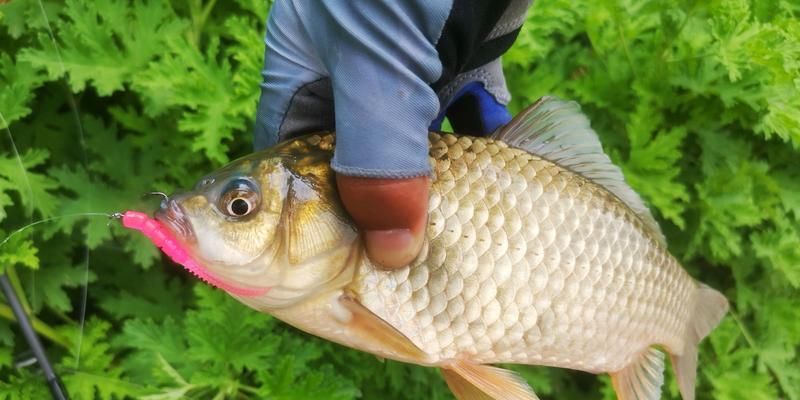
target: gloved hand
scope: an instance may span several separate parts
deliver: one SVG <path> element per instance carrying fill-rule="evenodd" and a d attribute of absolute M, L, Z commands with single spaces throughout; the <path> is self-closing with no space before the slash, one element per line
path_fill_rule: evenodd
<path fill-rule="evenodd" d="M 344 206 L 365 234 L 366 251 L 372 260 L 388 268 L 402 267 L 414 259 L 422 246 L 427 216 L 429 162 L 428 157 L 428 129 L 438 130 L 446 115 L 457 133 L 478 135 L 488 133 L 511 120 L 505 105 L 510 99 L 502 72 L 499 56 L 511 46 L 525 17 L 530 0 L 481 1 L 477 0 L 432 1 L 428 0 L 374 0 L 362 2 L 345 1 L 277 0 L 273 6 L 267 25 L 264 77 L 255 130 L 255 148 L 260 149 L 304 133 L 326 130 L 337 131 L 337 144 L 331 167 L 337 172 L 337 184 Z"/>

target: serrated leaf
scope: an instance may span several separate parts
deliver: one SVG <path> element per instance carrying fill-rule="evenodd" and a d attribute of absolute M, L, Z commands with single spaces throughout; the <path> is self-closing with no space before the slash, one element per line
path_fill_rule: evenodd
<path fill-rule="evenodd" d="M 50 177 L 34 171 L 36 167 L 44 163 L 49 156 L 49 151 L 42 149 L 32 149 L 21 154 L 19 158 L 13 156 L 7 157 L 0 157 L 0 192 L 14 191 L 18 194 L 27 216 L 31 216 L 35 210 L 45 217 L 51 216 L 58 204 L 58 199 L 50 192 L 58 188 L 58 183 Z M 4 209 L 0 209 L 0 220 L 4 219 L 5 215 Z M 4 204 L 8 198 L 0 198 L 0 205 Z"/>
<path fill-rule="evenodd" d="M 144 391 L 140 386 L 126 380 L 122 375 L 121 369 L 114 365 L 114 355 L 109 352 L 108 331 L 111 327 L 108 322 L 94 318 L 87 320 L 82 330 L 71 329 L 68 333 L 73 343 L 69 350 L 70 354 L 62 359 L 60 363 L 60 367 L 70 372 L 62 375 L 67 390 L 72 398 L 89 400 L 98 397 L 106 398 L 141 395 Z"/>
<path fill-rule="evenodd" d="M 92 288 L 92 292 L 97 298 L 100 306 L 104 311 L 118 320 L 125 320 L 129 318 L 162 320 L 169 316 L 177 317 L 183 314 L 191 295 L 190 284 L 176 276 L 170 276 L 169 271 L 162 268 L 154 268 L 144 271 L 131 264 L 120 267 L 118 260 L 125 257 L 117 251 L 107 253 L 99 252 L 93 253 L 94 264 L 98 274 L 103 276 L 104 285 Z"/>
<path fill-rule="evenodd" d="M 12 123 L 28 115 L 31 111 L 29 104 L 34 97 L 34 90 L 38 88 L 44 81 L 44 77 L 28 64 L 23 62 L 14 62 L 8 54 L 0 54 L 0 95 L 0 129 L 8 129 Z M 17 3 L 26 3 L 24 2 L 14 2 Z M 8 4 L 0 6 L 8 6 Z"/>
<path fill-rule="evenodd" d="M 769 266 L 776 271 L 782 273 L 788 283 L 796 288 L 800 288 L 800 245 L 800 224 L 795 223 L 785 220 L 778 220 L 776 228 L 770 229 L 766 229 L 756 233 L 752 237 L 753 247 L 757 256 L 766 260 Z"/>
<path fill-rule="evenodd" d="M 705 141 L 702 164 L 702 168 L 706 175 L 706 180 L 696 185 L 699 203 L 702 211 L 699 228 L 693 240 L 692 251 L 702 248 L 708 249 L 713 257 L 725 260 L 741 254 L 743 243 L 740 229 L 755 226 L 766 218 L 758 204 L 757 197 L 759 183 L 767 178 L 767 167 L 764 163 L 749 161 L 749 145 L 741 141 L 716 136 L 700 136 Z M 738 189 L 730 190 L 733 186 Z"/>
<path fill-rule="evenodd" d="M 6 236 L 4 232 L 0 229 L 0 237 L 4 238 L 0 243 L 0 274 L 8 267 L 20 264 L 32 269 L 38 269 L 39 265 L 38 250 L 31 239 L 31 231 L 29 230 L 12 232 L 12 236 Z"/>
<path fill-rule="evenodd" d="M 68 253 L 70 249 L 67 243 L 53 243 L 48 250 L 48 257 L 42 260 L 39 270 L 26 273 L 22 282 L 29 299 L 31 307 L 37 314 L 45 305 L 54 310 L 62 312 L 72 311 L 71 297 L 67 290 L 93 282 L 96 278 L 96 274 L 91 269 L 91 259 L 84 259 L 82 263 L 74 265 Z"/>
<path fill-rule="evenodd" d="M 682 156 L 681 147 L 682 143 L 687 134 L 686 129 L 681 127 L 669 129 L 659 130 L 657 119 L 653 118 L 656 109 L 643 101 L 638 104 L 636 111 L 631 117 L 627 131 L 631 149 L 627 158 L 621 164 L 626 180 L 644 199 L 658 210 L 664 218 L 670 220 L 680 228 L 684 228 L 684 221 L 681 215 L 685 209 L 685 205 L 689 198 L 687 188 L 676 180 L 681 171 L 678 162 Z"/>
<path fill-rule="evenodd" d="M 103 213 L 110 214 L 122 208 L 124 203 L 130 201 L 130 196 L 90 177 L 84 170 L 80 169 L 72 170 L 64 167 L 51 170 L 50 175 L 57 179 L 63 187 L 72 192 L 80 194 L 76 199 L 62 198 L 59 214 L 64 215 L 78 215 L 78 217 L 66 218 L 61 219 L 56 222 L 50 232 L 61 231 L 69 234 L 76 225 L 82 225 L 81 230 L 85 238 L 85 245 L 91 249 L 95 248 L 105 241 L 111 238 L 111 232 L 107 218 L 82 218 L 79 214 L 92 213 Z"/>
<path fill-rule="evenodd" d="M 184 22 L 174 18 L 167 4 L 155 1 L 138 1 L 132 4 L 119 0 L 90 1 L 82 0 L 71 0 L 66 2 L 63 12 L 65 18 L 58 20 L 56 32 L 58 50 L 51 49 L 51 38 L 44 34 L 39 35 L 40 48 L 23 50 L 20 58 L 39 68 L 46 69 L 52 80 L 68 74 L 70 85 L 74 91 L 82 91 L 89 82 L 95 87 L 100 95 L 108 95 L 123 88 L 123 84 L 159 54 L 164 38 L 179 35 L 186 26 Z"/>
<path fill-rule="evenodd" d="M 148 69 L 137 77 L 134 87 L 143 94 L 147 101 L 146 109 L 152 116 L 162 112 L 168 107 L 179 106 L 187 108 L 179 121 L 179 130 L 199 133 L 191 145 L 193 150 L 201 150 L 212 160 L 222 163 L 228 160 L 225 152 L 228 148 L 224 143 L 231 139 L 233 130 L 245 127 L 242 116 L 252 112 L 252 102 L 240 99 L 235 96 L 230 62 L 225 59 L 217 61 L 219 53 L 219 39 L 212 39 L 204 53 L 181 37 L 167 39 L 167 45 L 170 51 L 157 62 L 151 63 Z M 251 100 L 253 96 L 248 94 L 247 99 Z"/>
<path fill-rule="evenodd" d="M 48 27 L 48 19 L 57 19 L 61 8 L 59 3 L 43 0 L 39 1 L 10 1 L 0 4 L 0 24 L 5 26 L 10 36 L 15 39 L 19 39 L 28 28 L 34 30 Z"/>
<path fill-rule="evenodd" d="M 259 334 L 269 323 L 270 317 L 235 303 L 223 292 L 198 286 L 198 305 L 202 311 L 189 313 L 186 319 L 185 326 L 189 347 L 193 350 L 189 358 L 202 362 L 214 361 L 238 370 L 247 367 L 255 368 L 261 358 L 273 354 L 277 346 L 275 342 Z M 220 341 L 218 337 L 225 337 L 225 341 Z"/>
<path fill-rule="evenodd" d="M 43 375 L 33 373 L 26 370 L 21 370 L 14 374 L 10 375 L 7 380 L 0 381 L 0 399 L 7 400 L 35 400 L 46 399 L 51 395 L 47 388 Z"/>

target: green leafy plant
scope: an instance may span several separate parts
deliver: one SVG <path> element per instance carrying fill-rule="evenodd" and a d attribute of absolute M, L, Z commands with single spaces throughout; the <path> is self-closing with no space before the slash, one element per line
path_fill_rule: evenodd
<path fill-rule="evenodd" d="M 196 282 L 171 265 L 145 240 L 108 223 L 101 213 L 155 207 L 155 200 L 140 197 L 144 192 L 188 186 L 197 176 L 249 151 L 263 54 L 264 23 L 271 3 L 262 1 L 71 0 L 63 2 L 16 0 L 0 5 L 0 125 L 7 150 L 0 157 L 0 270 L 9 276 L 73 399 L 111 398 L 450 399 L 450 394 L 436 371 L 376 358 L 306 335 Z M 672 251 L 694 276 L 725 292 L 733 311 L 701 347 L 697 398 L 800 400 L 800 323 L 800 111 L 800 5 L 791 0 L 647 0 L 537 0 L 504 63 L 515 112 L 544 94 L 552 94 L 579 101 L 603 139 L 604 146 L 662 223 Z M 16 329 L 10 307 L 0 302 L 0 399 L 41 399 L 49 395 L 36 367 L 15 367 L 14 361 L 28 348 Z M 614 398 L 607 378 L 563 370 L 515 366 L 543 398 Z M 674 380 L 668 378 L 664 397 L 679 398 Z M 16 230 L 43 218 L 32 229 Z"/>

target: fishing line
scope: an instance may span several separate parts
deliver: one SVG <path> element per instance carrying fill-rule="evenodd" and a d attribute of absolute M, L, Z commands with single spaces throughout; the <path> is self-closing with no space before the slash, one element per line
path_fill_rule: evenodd
<path fill-rule="evenodd" d="M 79 319 L 80 323 L 80 329 L 76 352 L 76 362 L 75 369 L 78 370 L 80 359 L 80 353 L 85 322 L 85 317 L 88 294 L 89 258 L 90 251 L 88 246 L 84 244 L 85 265 L 84 272 L 84 282 L 82 286 L 80 313 Z M 88 167 L 88 158 L 86 150 L 83 125 L 81 121 L 76 102 L 71 90 L 66 83 L 67 82 L 62 80 L 66 90 L 68 100 L 78 132 L 80 149 L 85 170 L 91 177 L 91 172 Z M 61 71 L 61 76 L 65 76 L 66 72 L 59 46 L 55 38 L 47 13 L 41 0 L 37 2 L 54 49 L 56 53 Z M 34 275 L 31 274 L 32 280 Z"/>
<path fill-rule="evenodd" d="M 100 216 L 110 218 L 114 218 L 114 214 L 109 213 L 95 212 L 87 212 L 83 213 L 79 213 L 67 214 L 37 220 L 17 229 L 9 234 L 1 243 L 0 241 L 0 247 L 6 244 L 12 237 L 17 235 L 28 229 L 37 225 L 62 219 L 69 218 L 87 216 L 93 217 Z"/>
<path fill-rule="evenodd" d="M 76 345 L 75 370 L 79 370 L 80 360 L 81 356 L 82 340 L 84 332 L 86 308 L 88 295 L 89 258 L 90 254 L 89 247 L 84 245 L 84 284 L 81 293 L 81 305 L 79 311 L 79 331 L 78 340 Z"/>
<path fill-rule="evenodd" d="M 5 125 L 5 129 L 9 140 L 11 144 L 12 151 L 17 161 L 19 167 L 22 172 L 22 174 L 28 193 L 28 195 L 31 200 L 32 204 L 32 209 L 35 204 L 35 199 L 29 179 L 23 162 L 19 153 L 11 132 L 10 127 L 8 123 L 0 111 L 0 121 Z"/>
<path fill-rule="evenodd" d="M 58 400 L 67 399 L 67 395 L 64 391 L 62 383 L 53 368 L 27 315 L 20 302 L 17 294 L 7 275 L 0 275 L 3 292 L 17 320 L 25 338 L 35 356 L 36 361 L 44 374 L 53 398 Z M 9 141 L 26 185 L 31 203 L 31 210 L 35 209 L 36 201 L 30 182 L 27 171 L 22 160 L 7 121 L 1 113 L 0 118 L 5 126 Z M 0 242 L 0 247 L 6 244 L 10 239 L 24 231 L 39 224 L 74 216 L 91 216 L 98 215 L 110 216 L 110 214 L 92 213 L 83 213 L 72 215 L 65 215 L 43 219 L 38 221 L 32 221 L 33 217 L 31 212 L 31 223 L 12 232 Z M 88 246 L 86 246 L 87 257 L 86 272 L 86 279 L 88 284 Z M 83 316 L 81 322 L 81 341 L 83 329 Z M 32 285 L 35 276 L 31 270 Z M 84 313 L 85 311 L 85 296 L 84 298 Z"/>

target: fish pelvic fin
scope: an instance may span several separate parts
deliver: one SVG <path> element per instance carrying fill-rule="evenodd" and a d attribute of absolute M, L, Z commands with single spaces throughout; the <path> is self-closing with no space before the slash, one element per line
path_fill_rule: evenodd
<path fill-rule="evenodd" d="M 450 389 L 458 400 L 538 400 L 538 397 L 524 379 L 512 371 L 491 366 L 478 364 L 462 360 L 447 365 L 442 368 L 442 373 Z"/>
<path fill-rule="evenodd" d="M 382 348 L 393 354 L 395 358 L 408 362 L 423 364 L 428 362 L 429 355 L 417 346 L 401 332 L 366 308 L 355 299 L 346 295 L 339 297 L 338 301 L 350 314 L 348 326 L 357 337 L 361 340 Z"/>
<path fill-rule="evenodd" d="M 709 334 L 720 322 L 728 310 L 728 301 L 721 293 L 701 283 L 695 292 L 695 300 L 694 313 L 687 329 L 682 354 L 672 354 L 671 359 L 683 400 L 695 400 L 695 384 L 699 342 Z"/>
<path fill-rule="evenodd" d="M 619 400 L 658 400 L 661 396 L 661 388 L 664 381 L 664 353 L 653 348 L 648 348 L 632 363 L 620 371 L 610 374 L 613 386 Z"/>

